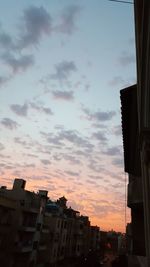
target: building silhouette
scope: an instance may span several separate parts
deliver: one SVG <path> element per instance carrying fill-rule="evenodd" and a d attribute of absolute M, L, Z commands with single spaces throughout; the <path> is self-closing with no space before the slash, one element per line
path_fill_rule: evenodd
<path fill-rule="evenodd" d="M 26 181 L 22 179 L 14 179 L 13 189 L 7 189 L 4 185 L 0 189 L 0 262 L 2 267 L 43 267 L 70 266 L 68 264 L 82 257 L 86 257 L 92 249 L 93 253 L 100 249 L 100 229 L 96 226 L 91 226 L 88 216 L 83 216 L 77 211 L 67 206 L 67 200 L 64 196 L 55 201 L 51 201 L 48 197 L 48 192 L 40 189 L 38 193 L 31 192 L 25 189 Z"/>
<path fill-rule="evenodd" d="M 127 236 L 128 252 L 129 254 L 128 259 L 129 267 L 139 266 L 148 267 L 150 266 L 150 1 L 146 0 L 134 0 L 135 22 L 136 51 L 137 63 L 137 84 L 121 90 L 122 123 L 124 154 L 124 160 L 125 172 L 127 172 L 129 176 L 128 193 L 128 205 L 131 209 L 131 224 L 127 224 Z"/>

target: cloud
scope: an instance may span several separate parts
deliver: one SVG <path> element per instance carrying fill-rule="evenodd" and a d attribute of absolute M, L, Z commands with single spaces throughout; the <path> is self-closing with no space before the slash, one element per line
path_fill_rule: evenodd
<path fill-rule="evenodd" d="M 94 204 L 92 205 L 94 210 L 93 213 L 94 211 L 95 215 L 99 214 L 100 217 L 103 218 L 107 217 L 108 215 L 110 216 L 111 214 L 118 213 L 119 207 L 118 207 L 115 205 L 108 203 L 105 204 L 101 203 L 97 205 Z"/>
<path fill-rule="evenodd" d="M 33 45 L 37 45 L 44 34 L 45 35 L 49 35 L 51 32 L 51 26 L 52 20 L 50 15 L 43 6 L 40 7 L 31 6 L 25 10 L 24 9 L 23 19 L 22 17 L 23 25 L 23 29 L 21 29 L 22 31 L 20 42 L 19 44 L 20 48 L 24 48 Z"/>
<path fill-rule="evenodd" d="M 121 85 L 126 83 L 126 81 L 120 76 L 116 76 L 111 80 L 109 81 L 109 85 L 112 86 L 121 86 Z"/>
<path fill-rule="evenodd" d="M 97 181 L 95 181 L 88 179 L 87 178 L 86 182 L 89 183 L 89 184 L 97 187 L 98 186 L 96 182 Z"/>
<path fill-rule="evenodd" d="M 45 138 L 48 143 L 55 145 L 56 148 L 62 149 L 66 146 L 66 142 L 68 142 L 72 145 L 72 149 L 76 147 L 82 148 L 84 148 L 84 151 L 78 151 L 78 153 L 82 154 L 82 155 L 87 157 L 88 155 L 88 154 L 92 153 L 94 146 L 94 145 L 89 142 L 88 138 L 84 137 L 81 136 L 78 132 L 74 130 L 70 130 L 60 129 L 57 133 L 56 135 L 51 132 L 49 133 L 44 132 L 40 132 L 43 137 Z M 56 155 L 56 160 L 60 160 L 60 155 Z M 77 155 L 77 153 L 74 153 L 74 155 Z M 79 154 L 78 155 L 79 157 Z"/>
<path fill-rule="evenodd" d="M 41 162 L 45 165 L 50 165 L 51 163 L 49 160 L 45 159 L 41 159 Z"/>
<path fill-rule="evenodd" d="M 53 144 L 59 146 L 63 146 L 63 144 L 60 140 L 60 137 L 58 135 L 54 136 L 53 133 L 46 133 L 41 131 L 40 134 L 45 138 L 48 143 Z"/>
<path fill-rule="evenodd" d="M 1 120 L 1 124 L 6 128 L 10 130 L 15 130 L 19 125 L 17 122 L 9 118 L 4 118 Z"/>
<path fill-rule="evenodd" d="M 7 76 L 0 76 L 0 87 L 1 87 L 7 83 L 11 78 L 11 76 L 5 77 Z"/>
<path fill-rule="evenodd" d="M 122 136 L 122 130 L 121 125 L 118 125 L 114 127 L 113 130 L 113 134 L 117 136 Z"/>
<path fill-rule="evenodd" d="M 15 137 L 14 140 L 14 142 L 21 145 L 25 147 L 26 146 L 28 146 L 28 143 L 20 138 L 21 137 Z"/>
<path fill-rule="evenodd" d="M 102 142 L 107 142 L 108 140 L 106 137 L 104 132 L 99 131 L 94 133 L 93 134 L 92 136 L 98 140 Z"/>
<path fill-rule="evenodd" d="M 91 179 L 98 180 L 103 180 L 103 177 L 99 175 L 88 175 Z"/>
<path fill-rule="evenodd" d="M 19 25 L 20 32 L 18 34 L 16 38 L 14 38 L 9 34 L 1 29 L 0 36 L 0 50 L 1 52 L 0 57 L 3 61 L 10 69 L 14 74 L 25 71 L 34 64 L 34 56 L 31 54 L 22 54 L 22 49 L 32 45 L 37 45 L 43 36 L 44 35 L 49 35 L 51 32 L 51 18 L 48 12 L 42 6 L 40 7 L 31 6 L 23 11 L 23 15 L 21 19 L 21 23 Z M 14 76 L 7 75 L 6 77 L 0 76 L 0 86 L 4 84 Z"/>
<path fill-rule="evenodd" d="M 41 109 L 44 113 L 49 115 L 53 115 L 53 113 L 51 109 L 46 107 L 42 107 L 42 109 Z"/>
<path fill-rule="evenodd" d="M 81 10 L 81 7 L 76 5 L 71 5 L 64 9 L 64 10 L 61 16 L 61 19 L 60 24 L 59 24 L 54 27 L 54 31 L 63 33 L 64 34 L 71 35 L 76 29 L 75 22 L 75 18 L 76 20 L 77 16 Z"/>
<path fill-rule="evenodd" d="M 76 150 L 74 153 L 74 154 L 79 156 L 86 157 L 87 159 L 88 155 L 88 154 L 86 150 L 84 151 L 80 150 Z"/>
<path fill-rule="evenodd" d="M 3 144 L 1 142 L 0 144 L 0 151 L 4 149 L 5 148 Z"/>
<path fill-rule="evenodd" d="M 78 165 L 81 164 L 81 161 L 75 157 L 71 155 L 66 154 L 62 154 L 63 158 L 68 161 L 72 164 Z"/>
<path fill-rule="evenodd" d="M 28 104 L 25 103 L 24 105 L 14 104 L 13 103 L 10 107 L 13 112 L 17 115 L 19 116 L 26 117 L 28 112 Z"/>
<path fill-rule="evenodd" d="M 14 74 L 15 73 L 21 72 L 26 70 L 34 64 L 34 59 L 32 55 L 23 55 L 18 57 L 18 58 L 13 55 L 9 53 L 4 53 L 1 57 L 6 64 L 10 67 Z"/>
<path fill-rule="evenodd" d="M 53 159 L 56 161 L 60 161 L 61 159 L 60 155 L 56 153 L 53 155 Z"/>
<path fill-rule="evenodd" d="M 21 166 L 26 169 L 27 168 L 35 168 L 35 164 L 33 163 L 27 164 L 29 163 L 25 163 Z"/>
<path fill-rule="evenodd" d="M 79 176 L 79 172 L 75 172 L 71 171 L 67 170 L 69 171 L 65 171 L 66 174 L 77 177 Z"/>
<path fill-rule="evenodd" d="M 67 194 L 71 194 L 75 192 L 76 191 L 72 189 L 68 189 L 66 190 Z"/>
<path fill-rule="evenodd" d="M 8 50 L 16 48 L 15 47 L 15 46 L 10 35 L 4 32 L 3 32 L 1 33 L 0 34 L 0 48 L 6 50 L 7 49 Z"/>
<path fill-rule="evenodd" d="M 126 53 L 128 52 L 123 52 L 121 56 L 119 57 L 118 61 L 121 66 L 127 66 L 131 64 L 135 64 L 136 61 L 135 56 L 136 55 L 130 54 Z"/>
<path fill-rule="evenodd" d="M 121 149 L 121 148 L 117 146 L 113 146 L 115 147 L 107 148 L 107 150 L 103 151 L 103 153 L 109 156 L 122 156 Z"/>
<path fill-rule="evenodd" d="M 114 111 L 110 111 L 104 112 L 102 111 L 92 112 L 87 108 L 82 108 L 82 110 L 85 114 L 86 115 L 86 119 L 90 121 L 95 121 L 102 122 L 110 120 L 116 115 L 116 112 Z"/>
<path fill-rule="evenodd" d="M 94 147 L 88 140 L 88 139 L 81 136 L 80 136 L 78 132 L 74 130 L 62 130 L 59 134 L 60 141 L 61 140 L 65 140 L 70 142 L 77 146 L 87 148 L 91 150 L 92 150 L 93 146 Z"/>
<path fill-rule="evenodd" d="M 28 102 L 24 103 L 23 105 L 16 104 L 12 104 L 10 107 L 12 111 L 16 114 L 20 116 L 26 117 L 28 114 L 29 108 L 33 108 L 32 109 L 37 111 L 40 112 L 44 113 L 48 115 L 53 115 L 53 113 L 51 109 L 47 107 L 45 107 L 40 104 L 39 104 L 32 102 L 30 102 L 26 103 Z"/>
<path fill-rule="evenodd" d="M 73 91 L 63 91 L 55 90 L 57 91 L 52 91 L 52 94 L 55 99 L 59 100 L 72 101 L 74 99 L 74 95 Z"/>
<path fill-rule="evenodd" d="M 36 103 L 30 102 L 30 104 L 31 108 L 35 109 L 37 111 L 42 112 L 48 115 L 53 115 L 53 113 L 51 109 L 43 106 Z"/>
<path fill-rule="evenodd" d="M 113 164 L 118 167 L 121 168 L 123 168 L 124 164 L 123 158 L 117 158 L 112 160 L 112 164 Z"/>
<path fill-rule="evenodd" d="M 95 128 L 107 129 L 107 126 L 105 124 L 99 123 L 92 123 L 92 127 Z"/>
<path fill-rule="evenodd" d="M 19 30 L 18 35 L 15 37 L 6 32 L 1 29 L 0 36 L 0 50 L 1 52 L 0 57 L 3 61 L 10 69 L 10 75 L 13 71 L 13 75 L 21 72 L 25 72 L 28 68 L 33 66 L 35 60 L 33 54 L 22 54 L 23 50 L 31 46 L 37 46 L 40 42 L 44 36 L 49 36 L 53 32 L 61 32 L 64 34 L 71 34 L 75 29 L 75 19 L 81 8 L 76 5 L 72 5 L 65 8 L 61 16 L 60 23 L 55 27 L 52 26 L 53 22 L 51 17 L 47 10 L 42 6 L 38 7 L 33 5 L 23 10 L 24 11 L 18 26 Z M 55 66 L 56 71 L 50 78 L 54 79 L 58 79 L 60 81 L 66 81 L 69 76 L 72 72 L 76 71 L 77 69 L 73 61 L 64 61 Z M 0 79 L 0 86 L 4 85 L 7 82 L 14 76 L 8 75 L 4 78 L 1 74 Z M 50 114 L 48 110 L 45 109 L 45 113 Z M 74 96 L 70 94 L 70 98 Z"/>
<path fill-rule="evenodd" d="M 90 169 L 95 172 L 100 173 L 104 170 L 103 166 L 99 165 L 101 164 L 92 159 L 91 158 L 88 165 L 87 165 L 89 169 Z"/>
<path fill-rule="evenodd" d="M 74 62 L 72 61 L 65 61 L 65 60 L 55 65 L 55 68 L 56 72 L 54 74 L 50 75 L 51 80 L 52 79 L 55 79 L 59 81 L 64 81 L 64 80 L 66 81 L 71 74 L 72 73 L 77 71 L 77 68 Z"/>
<path fill-rule="evenodd" d="M 24 153 L 23 155 L 28 157 L 26 158 L 31 158 L 29 157 L 34 158 L 38 158 L 38 156 L 34 154 L 29 153 Z"/>

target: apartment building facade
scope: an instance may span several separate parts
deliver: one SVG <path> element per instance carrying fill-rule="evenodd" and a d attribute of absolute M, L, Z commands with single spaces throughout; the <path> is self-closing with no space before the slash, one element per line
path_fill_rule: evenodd
<path fill-rule="evenodd" d="M 22 179 L 15 179 L 12 190 L 5 187 L 0 187 L 0 249 L 0 258 L 2 266 L 13 267 L 49 267 L 64 266 L 74 259 L 87 255 L 92 248 L 93 251 L 99 249 L 99 227 L 91 227 L 89 219 L 87 216 L 82 216 L 79 212 L 67 207 L 65 197 L 60 198 L 56 201 L 51 201 L 47 196 L 48 192 L 40 189 L 38 193 L 31 192 L 25 189 L 26 181 Z"/>
<path fill-rule="evenodd" d="M 137 84 L 121 91 L 122 117 L 123 142 L 124 148 L 124 154 L 125 172 L 129 173 L 128 196 L 128 205 L 131 209 L 131 223 L 127 228 L 128 241 L 129 246 L 128 251 L 131 255 L 128 257 L 129 263 L 129 267 L 140 266 L 146 267 L 150 266 L 150 187 L 150 114 L 150 41 L 150 2 L 147 0 L 134 0 L 135 22 L 136 51 L 137 61 Z"/>
<path fill-rule="evenodd" d="M 39 191 L 38 194 L 25 190 L 25 186 L 26 182 L 22 179 L 15 179 L 12 190 L 8 190 L 8 189 L 4 187 L 0 188 L 0 194 L 1 198 L 5 198 L 5 203 L 3 203 L 3 209 L 6 202 L 6 199 L 8 199 L 10 203 L 7 207 L 7 213 L 12 207 L 12 203 L 15 203 L 13 207 L 12 215 L 11 226 L 8 230 L 8 234 L 10 230 L 12 235 L 11 246 L 8 254 L 8 251 L 1 252 L 0 254 L 7 259 L 7 258 L 11 258 L 11 261 L 5 266 L 12 267 L 20 267 L 20 266 L 24 267 L 35 266 L 37 259 L 38 250 L 40 250 L 40 234 L 43 218 L 43 211 L 45 204 L 47 200 L 47 191 Z M 10 242 L 7 242 L 6 247 L 9 247 Z M 2 227 L 0 224 L 0 228 Z"/>

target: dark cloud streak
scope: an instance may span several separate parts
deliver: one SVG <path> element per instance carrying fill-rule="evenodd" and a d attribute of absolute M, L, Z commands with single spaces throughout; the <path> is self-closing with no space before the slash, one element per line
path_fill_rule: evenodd
<path fill-rule="evenodd" d="M 75 21 L 77 17 L 77 16 L 81 10 L 81 7 L 76 5 L 71 5 L 67 7 L 63 10 L 63 12 L 61 16 L 61 20 L 59 24 L 55 26 L 53 30 L 56 32 L 60 32 L 60 33 L 69 35 L 73 34 L 76 29 L 75 22 Z"/>
<path fill-rule="evenodd" d="M 82 108 L 82 110 L 86 116 L 85 118 L 90 121 L 94 121 L 103 122 L 110 120 L 116 115 L 116 112 L 114 111 L 109 111 L 103 112 L 105 111 L 99 111 L 95 112 L 91 111 L 87 108 Z"/>
<path fill-rule="evenodd" d="M 9 53 L 4 53 L 1 57 L 6 65 L 10 67 L 13 73 L 23 72 L 27 70 L 29 67 L 33 66 L 34 62 L 34 59 L 32 55 L 24 55 L 17 57 L 16 57 L 13 55 Z"/>
<path fill-rule="evenodd" d="M 70 101 L 74 100 L 74 92 L 72 91 L 63 91 L 55 90 L 57 91 L 52 91 L 52 96 L 53 94 L 54 99 L 59 100 Z"/>
<path fill-rule="evenodd" d="M 17 115 L 22 117 L 26 117 L 28 113 L 28 104 L 26 103 L 22 105 L 16 104 L 12 104 L 10 107 L 13 112 Z"/>
<path fill-rule="evenodd" d="M 37 46 L 39 42 L 43 35 L 49 35 L 51 32 L 51 26 L 52 20 L 50 14 L 46 11 L 47 10 L 43 7 L 30 6 L 30 7 L 24 10 L 24 13 L 22 21 L 23 21 L 23 29 L 21 33 L 21 39 L 20 37 L 19 47 L 22 49 L 29 46 L 34 45 L 36 45 Z"/>
<path fill-rule="evenodd" d="M 50 76 L 51 79 L 57 80 L 61 82 L 62 81 L 66 81 L 71 74 L 72 73 L 77 71 L 77 68 L 74 62 L 72 61 L 65 61 L 65 60 L 55 65 L 55 73 L 51 75 Z"/>
<path fill-rule="evenodd" d="M 10 130 L 16 130 L 19 125 L 17 122 L 9 118 L 4 118 L 1 120 L 1 124 L 6 128 Z"/>

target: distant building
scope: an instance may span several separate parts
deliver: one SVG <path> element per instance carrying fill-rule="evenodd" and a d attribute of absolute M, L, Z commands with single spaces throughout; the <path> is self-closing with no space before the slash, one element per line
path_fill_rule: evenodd
<path fill-rule="evenodd" d="M 31 192 L 25 189 L 26 181 L 22 179 L 14 179 L 13 189 L 8 189 L 4 186 L 0 188 L 0 261 L 2 266 L 11 267 L 53 267 L 60 263 L 62 267 L 67 265 L 71 260 L 76 259 L 82 256 L 87 256 L 90 250 L 96 251 L 100 249 L 100 234 L 99 227 L 90 225 L 89 217 L 85 216 L 81 216 L 79 212 L 67 207 L 67 200 L 64 196 L 55 201 L 51 201 L 47 196 L 48 192 L 40 189 L 38 193 Z"/>
<path fill-rule="evenodd" d="M 13 262 L 13 253 L 12 249 L 14 245 L 15 235 L 16 235 L 15 224 L 15 217 L 16 213 L 15 212 L 17 203 L 14 201 L 6 197 L 5 195 L 1 194 L 0 195 L 0 262 L 1 266 L 8 266 L 8 267 L 12 266 Z"/>
<path fill-rule="evenodd" d="M 91 242 L 90 245 L 90 249 L 95 250 L 93 251 L 100 250 L 100 230 L 98 226 L 91 226 L 91 239 L 90 237 Z"/>
<path fill-rule="evenodd" d="M 7 249 L 9 246 L 9 251 L 6 249 L 3 253 L 3 257 L 10 260 L 6 267 L 18 267 L 22 266 L 23 267 L 34 266 L 37 261 L 37 253 L 40 253 L 40 233 L 43 220 L 43 213 L 46 201 L 47 201 L 47 191 L 39 191 L 38 194 L 25 190 L 25 184 L 26 182 L 22 179 L 15 179 L 12 190 L 8 190 L 7 188 L 3 187 L 0 188 L 0 194 L 1 200 L 3 196 L 3 205 L 0 206 L 3 210 L 7 203 L 7 213 L 10 214 L 10 210 L 12 210 L 11 213 L 12 221 L 10 218 L 11 231 L 12 236 L 11 239 L 11 247 L 9 241 L 6 245 Z M 0 251 L 0 258 L 3 252 Z M 6 241 L 2 240 L 2 245 Z M 0 230 L 2 229 L 2 225 L 0 225 Z M 7 228 L 9 234 L 10 229 Z M 4 215 L 6 218 L 6 212 Z M 8 204 L 9 200 L 9 206 Z"/>

